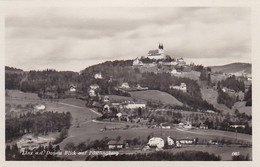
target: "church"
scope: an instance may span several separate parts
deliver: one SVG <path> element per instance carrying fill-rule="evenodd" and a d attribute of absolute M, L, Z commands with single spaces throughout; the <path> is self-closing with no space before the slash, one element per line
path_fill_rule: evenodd
<path fill-rule="evenodd" d="M 158 49 L 154 50 L 150 50 L 148 53 L 147 57 L 151 59 L 157 59 L 155 60 L 161 59 L 165 59 L 164 51 L 163 44 L 161 43 L 159 43 L 159 45 Z"/>

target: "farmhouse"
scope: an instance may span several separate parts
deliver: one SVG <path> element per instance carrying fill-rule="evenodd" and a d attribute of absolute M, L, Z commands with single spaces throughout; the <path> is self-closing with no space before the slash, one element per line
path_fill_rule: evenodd
<path fill-rule="evenodd" d="M 124 147 L 124 143 L 121 141 L 112 140 L 108 142 L 108 148 L 111 149 L 122 149 Z"/>
<path fill-rule="evenodd" d="M 148 146 L 150 147 L 163 148 L 164 146 L 164 140 L 162 138 L 158 137 L 151 137 L 153 138 L 149 139 Z"/>
<path fill-rule="evenodd" d="M 164 51 L 163 44 L 160 43 L 158 49 L 154 50 L 151 50 L 147 53 L 149 54 L 147 55 L 149 59 L 157 59 L 155 60 L 161 59 L 165 59 Z"/>
<path fill-rule="evenodd" d="M 181 83 L 181 85 L 179 86 L 173 86 L 173 85 L 168 88 L 173 89 L 184 91 L 182 92 L 187 92 L 187 88 L 185 83 Z"/>

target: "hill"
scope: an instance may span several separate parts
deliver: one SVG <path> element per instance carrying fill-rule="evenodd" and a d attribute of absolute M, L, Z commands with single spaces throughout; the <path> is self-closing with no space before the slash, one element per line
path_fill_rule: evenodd
<path fill-rule="evenodd" d="M 233 64 L 229 64 L 221 66 L 212 66 L 210 67 L 213 73 L 214 72 L 218 72 L 220 71 L 226 73 L 244 73 L 251 74 L 252 66 L 251 64 L 247 63 L 231 63 Z"/>
<path fill-rule="evenodd" d="M 139 100 L 142 100 L 156 102 L 156 103 L 160 102 L 164 104 L 177 105 L 179 106 L 184 105 L 174 97 L 169 94 L 168 93 L 157 90 L 148 90 L 146 91 L 142 91 L 130 92 L 132 98 Z"/>

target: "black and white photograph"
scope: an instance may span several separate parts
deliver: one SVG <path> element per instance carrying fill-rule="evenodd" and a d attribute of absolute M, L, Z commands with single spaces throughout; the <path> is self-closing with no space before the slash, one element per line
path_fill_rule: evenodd
<path fill-rule="evenodd" d="M 252 104 L 252 69 L 252 11 L 250 7 L 193 6 L 189 7 L 176 6 L 84 6 L 10 5 L 5 8 L 5 30 L 4 97 L 5 109 L 4 122 L 5 161 L 253 161 Z"/>

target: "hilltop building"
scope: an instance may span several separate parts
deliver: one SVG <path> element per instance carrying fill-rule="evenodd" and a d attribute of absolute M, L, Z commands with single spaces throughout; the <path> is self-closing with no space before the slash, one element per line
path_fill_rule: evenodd
<path fill-rule="evenodd" d="M 161 59 L 165 59 L 164 50 L 163 44 L 161 43 L 160 42 L 158 49 L 154 50 L 150 50 L 148 53 L 147 57 L 151 59 L 157 59 L 155 60 Z"/>

